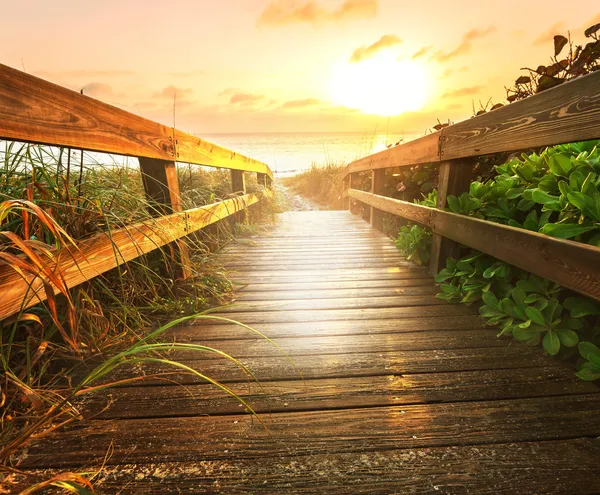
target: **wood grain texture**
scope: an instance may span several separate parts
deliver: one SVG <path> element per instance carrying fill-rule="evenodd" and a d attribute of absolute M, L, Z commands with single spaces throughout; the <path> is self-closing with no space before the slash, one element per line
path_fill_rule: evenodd
<path fill-rule="evenodd" d="M 0 64 L 0 138 L 18 141 L 23 141 L 131 156 L 192 163 L 202 165 L 261 172 L 272 178 L 272 173 L 267 165 L 193 136 L 136 115 L 4 65 Z"/>
<path fill-rule="evenodd" d="M 372 170 L 372 176 L 371 193 L 379 195 L 383 190 L 385 186 L 385 169 Z M 383 216 L 381 211 L 371 206 L 370 209 L 370 223 L 373 228 L 381 231 L 383 228 Z"/>
<path fill-rule="evenodd" d="M 368 204 L 430 227 L 434 233 L 483 252 L 539 276 L 546 278 L 594 299 L 600 300 L 600 248 L 584 244 L 552 237 L 542 234 L 422 206 L 395 199 L 383 197 L 360 191 L 351 190 L 350 195 Z"/>
<path fill-rule="evenodd" d="M 473 173 L 473 162 L 466 160 L 459 160 L 454 162 L 446 161 L 441 163 L 439 169 L 437 202 L 436 206 L 438 210 L 444 210 L 447 206 L 447 197 L 453 195 L 459 197 L 464 191 L 468 193 Z M 429 267 L 430 273 L 434 276 L 445 267 L 447 258 L 452 257 L 458 260 L 460 244 L 433 232 L 431 246 L 431 254 Z"/>
<path fill-rule="evenodd" d="M 305 383 L 299 380 L 264 382 L 261 387 L 254 383 L 232 383 L 229 387 L 247 401 L 256 412 L 264 413 L 392 406 L 426 403 L 491 400 L 598 393 L 598 389 L 593 384 L 580 381 L 573 375 L 566 375 L 562 366 L 504 370 L 467 371 L 452 373 L 438 373 L 394 375 L 310 380 Z M 240 413 L 240 402 L 210 384 L 189 385 L 185 387 L 165 384 L 145 387 L 122 387 L 111 390 L 109 398 L 103 393 L 96 393 L 78 402 L 87 414 L 99 414 L 109 401 L 112 405 L 101 414 L 100 419 L 133 418 L 186 417 L 201 414 L 219 415 Z"/>
<path fill-rule="evenodd" d="M 497 331 L 481 328 L 470 330 L 448 330 L 410 333 L 411 332 L 383 334 L 347 335 L 343 337 L 344 347 L 340 347 L 340 335 L 330 336 L 291 337 L 275 338 L 274 342 L 289 355 L 296 356 L 326 354 L 338 355 L 359 353 L 365 350 L 374 353 L 384 352 L 415 351 L 446 349 L 504 347 L 507 341 L 496 338 Z M 219 341 L 219 350 L 237 358 L 248 357 L 284 357 L 282 351 L 264 339 L 231 340 Z M 196 360 L 203 357 L 212 358 L 210 354 L 184 350 L 171 352 L 171 357 L 178 361 Z M 199 344 L 214 345 L 214 341 L 205 341 L 201 335 L 197 335 L 190 341 Z"/>
<path fill-rule="evenodd" d="M 436 162 L 440 161 L 439 151 L 440 133 L 434 133 L 382 151 L 355 161 L 349 164 L 346 169 L 346 173 L 349 174 L 358 172 L 419 164 Z"/>
<path fill-rule="evenodd" d="M 551 89 L 498 109 L 443 129 L 441 147 L 443 160 L 482 155 L 507 151 L 517 151 L 552 145 L 600 138 L 600 73 L 596 72 L 573 80 Z"/>
<path fill-rule="evenodd" d="M 60 270 L 68 287 L 73 287 L 137 257 L 183 237 L 199 229 L 216 222 L 259 201 L 259 196 L 252 194 L 245 196 L 182 212 L 156 218 L 107 233 L 102 233 L 77 243 L 77 250 L 63 250 L 56 254 L 55 263 Z M 11 268 L 5 267 L 0 272 L 0 293 L 4 294 L 0 302 L 0 319 L 45 300 L 46 296 L 41 279 L 30 276 L 25 280 Z"/>
<path fill-rule="evenodd" d="M 128 495 L 156 495 L 190 493 L 280 495 L 284 493 L 296 493 L 306 495 L 321 495 L 333 491 L 340 495 L 389 495 L 395 493 L 406 495 L 429 495 L 433 493 L 463 495 L 479 494 L 484 495 L 590 495 L 600 493 L 600 479 L 597 475 L 597 459 L 600 454 L 600 440 L 581 438 L 538 442 L 503 443 L 491 445 L 436 447 L 421 449 L 399 449 L 339 454 L 332 453 L 299 457 L 290 454 L 266 460 L 247 459 L 179 462 L 154 462 L 142 465 L 126 464 L 107 468 L 103 473 L 100 488 L 101 492 Z M 24 489 L 30 486 L 30 480 L 22 476 L 16 476 L 17 488 Z M 56 472 L 39 470 L 32 473 L 49 478 Z"/>
<path fill-rule="evenodd" d="M 155 462 L 159 451 L 161 461 L 226 460 L 277 457 L 283 455 L 317 455 L 329 453 L 333 450 L 338 453 L 365 452 L 378 450 L 411 449 L 456 445 L 458 433 L 461 445 L 480 445 L 496 443 L 556 440 L 580 437 L 596 437 L 600 432 L 600 394 L 487 401 L 426 404 L 388 407 L 281 413 L 266 417 L 263 425 L 250 415 L 216 416 L 208 420 L 203 416 L 188 417 L 183 421 L 179 418 L 126 419 L 115 421 L 92 420 L 61 433 L 61 443 L 46 438 L 31 445 L 20 467 L 31 468 L 81 466 L 102 460 L 112 445 L 115 449 L 106 464 Z"/>
<path fill-rule="evenodd" d="M 476 308 L 432 303 L 435 288 L 426 270 L 400 266 L 396 256 L 382 257 L 377 268 L 358 268 L 340 263 L 328 249 L 343 251 L 348 228 L 369 225 L 348 213 L 311 211 L 311 215 L 287 214 L 273 228 L 268 248 L 247 245 L 228 248 L 248 260 L 245 267 L 235 260 L 240 276 L 248 278 L 249 286 L 238 289 L 238 301 L 215 314 L 247 323 L 276 341 L 290 356 L 294 364 L 274 346 L 245 327 L 212 318 L 173 328 L 163 335 L 167 341 L 201 344 L 233 354 L 260 379 L 266 396 L 238 364 L 213 353 L 178 349 L 164 354 L 230 387 L 249 401 L 268 430 L 233 399 L 200 377 L 160 361 L 116 368 L 105 381 L 145 378 L 112 390 L 112 405 L 103 415 L 46 436 L 31 444 L 19 469 L 70 469 L 102 463 L 111 447 L 98 492 L 149 493 L 378 493 L 568 493 L 598 486 L 597 470 L 600 394 L 596 385 L 579 381 L 571 368 L 528 345 L 496 338 L 496 329 L 484 329 Z M 98 413 L 107 402 L 101 395 L 83 395 L 77 405 L 86 416 Z M 258 269 L 268 256 L 285 258 L 288 253 L 293 261 L 272 263 L 271 269 Z M 354 248 L 370 249 L 373 237 L 355 235 Z M 570 482 L 569 477 L 582 473 L 595 479 Z M 392 246 L 391 239 L 379 238 L 375 247 Z M 257 266 L 252 256 L 264 259 Z M 79 373 L 89 372 L 83 364 Z"/>
<path fill-rule="evenodd" d="M 538 349 L 524 345 L 501 346 L 463 349 L 443 349 L 418 351 L 366 352 L 339 355 L 330 354 L 305 355 L 294 360 L 303 377 L 308 380 L 323 378 L 346 378 L 351 377 L 400 375 L 418 373 L 472 371 L 496 369 L 536 368 L 550 365 L 549 360 Z M 261 382 L 280 380 L 301 380 L 298 370 L 281 354 L 276 357 L 243 357 L 239 360 L 249 368 Z M 185 364 L 223 383 L 248 383 L 248 375 L 232 362 L 221 358 L 188 360 Z M 184 385 L 206 383 L 196 376 L 165 365 L 155 365 L 145 364 L 134 371 L 146 376 L 144 384 L 160 384 L 176 382 Z M 119 380 L 130 378 L 133 370 L 126 367 L 119 367 L 111 374 L 110 379 Z M 212 343 L 211 347 L 218 347 L 218 343 Z"/>
<path fill-rule="evenodd" d="M 383 211 L 394 214 L 429 227 L 431 223 L 431 216 L 433 209 L 404 201 L 386 197 L 362 191 L 352 189 L 348 191 L 348 196 Z"/>

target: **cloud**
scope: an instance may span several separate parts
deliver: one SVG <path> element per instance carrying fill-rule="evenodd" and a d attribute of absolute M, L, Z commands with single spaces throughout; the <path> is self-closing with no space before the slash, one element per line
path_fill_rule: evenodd
<path fill-rule="evenodd" d="M 87 84 L 82 87 L 83 94 L 97 98 L 101 99 L 118 97 L 111 86 L 107 84 L 98 82 L 92 82 Z"/>
<path fill-rule="evenodd" d="M 356 49 L 353 53 L 350 59 L 350 63 L 357 63 L 371 57 L 381 50 L 400 44 L 401 40 L 396 35 L 390 34 L 382 36 L 379 40 L 369 45 L 364 45 Z"/>
<path fill-rule="evenodd" d="M 482 38 L 496 31 L 496 26 L 490 25 L 489 27 L 483 30 L 479 29 L 474 29 L 463 35 L 461 42 L 456 48 L 448 52 L 446 52 L 439 50 L 431 56 L 431 59 L 439 62 L 445 62 L 458 56 L 463 55 L 471 51 L 475 40 Z"/>
<path fill-rule="evenodd" d="M 474 86 L 468 87 L 460 88 L 456 90 L 449 91 L 443 94 L 441 98 L 455 98 L 465 96 L 471 96 L 479 93 L 483 88 L 482 86 Z"/>
<path fill-rule="evenodd" d="M 374 18 L 378 9 L 378 0 L 345 0 L 337 9 L 327 9 L 318 2 L 313 0 L 272 0 L 266 7 L 260 16 L 257 22 L 257 26 L 279 26 L 297 23 L 309 23 L 316 24 L 326 22 L 337 22 L 355 18 Z"/>
<path fill-rule="evenodd" d="M 281 108 L 284 109 L 292 109 L 299 108 L 312 107 L 324 103 L 320 100 L 315 98 L 306 98 L 308 99 L 293 100 L 284 102 Z"/>
<path fill-rule="evenodd" d="M 430 52 L 433 47 L 433 45 L 429 45 L 423 47 L 413 54 L 412 58 L 413 60 L 424 56 L 425 55 L 429 52 Z"/>
<path fill-rule="evenodd" d="M 232 94 L 229 103 L 233 105 L 237 104 L 242 105 L 252 105 L 260 101 L 265 98 L 264 95 L 258 95 L 247 93 L 242 93 L 240 92 Z"/>
<path fill-rule="evenodd" d="M 173 100 L 173 98 L 184 99 L 189 96 L 194 92 L 191 88 L 179 88 L 175 86 L 171 85 L 162 89 L 161 91 L 153 94 L 151 98 L 157 98 L 164 99 Z"/>
<path fill-rule="evenodd" d="M 561 21 L 554 24 L 549 28 L 542 33 L 534 40 L 533 45 L 540 45 L 548 43 L 553 41 L 554 36 L 560 33 L 560 31 L 564 30 L 566 27 L 564 22 Z"/>
<path fill-rule="evenodd" d="M 136 71 L 126 70 L 73 70 L 69 71 L 62 71 L 58 72 L 52 71 L 33 71 L 39 77 L 46 78 L 59 76 L 63 78 L 74 79 L 82 78 L 89 79 L 95 79 L 117 77 L 124 77 L 136 75 Z"/>

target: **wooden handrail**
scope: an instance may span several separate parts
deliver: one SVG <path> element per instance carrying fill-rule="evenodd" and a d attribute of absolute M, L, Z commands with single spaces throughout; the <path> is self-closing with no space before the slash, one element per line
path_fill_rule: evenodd
<path fill-rule="evenodd" d="M 0 64 L 0 139 L 29 142 L 131 156 L 173 161 L 266 174 L 272 180 L 273 174 L 269 167 L 263 163 L 204 140 L 139 116 L 4 65 Z"/>
<path fill-rule="evenodd" d="M 63 249 L 52 262 L 57 272 L 63 275 L 67 287 L 71 288 L 133 259 L 237 213 L 261 200 L 260 194 L 248 194 L 209 205 L 151 219 L 108 232 L 100 233 L 77 243 L 77 248 Z M 41 277 L 28 276 L 25 280 L 11 268 L 3 267 L 0 271 L 0 320 L 45 300 L 46 296 Z M 271 194 L 265 190 L 263 194 Z"/>
<path fill-rule="evenodd" d="M 362 191 L 351 189 L 347 192 L 349 197 L 381 210 L 429 227 L 434 233 L 490 255 L 501 260 L 600 301 L 600 248 L 584 244 L 556 238 L 530 231 L 436 209 Z"/>
<path fill-rule="evenodd" d="M 600 138 L 600 71 L 570 81 L 551 89 L 517 102 L 448 127 L 440 131 L 357 160 L 347 165 L 346 174 L 385 168 L 416 165 L 503 152 L 517 151 L 569 142 Z"/>
<path fill-rule="evenodd" d="M 350 163 L 344 177 L 346 196 L 370 206 L 370 223 L 379 229 L 383 224 L 380 212 L 388 212 L 427 226 L 433 231 L 430 270 L 434 275 L 442 268 L 448 255 L 457 257 L 461 243 L 600 301 L 600 248 L 555 238 L 538 233 L 447 212 L 447 197 L 468 191 L 475 157 L 493 153 L 518 151 L 564 143 L 600 139 L 600 71 L 573 80 L 552 89 L 463 122 L 445 128 L 438 132 Z M 439 163 L 437 209 L 380 196 L 385 183 L 383 174 L 386 168 L 417 165 L 426 163 Z M 371 170 L 371 193 L 352 189 L 353 173 Z"/>

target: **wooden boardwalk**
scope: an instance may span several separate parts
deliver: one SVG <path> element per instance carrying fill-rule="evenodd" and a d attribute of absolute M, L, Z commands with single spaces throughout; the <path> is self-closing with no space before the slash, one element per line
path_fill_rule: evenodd
<path fill-rule="evenodd" d="M 163 494 L 168 493 L 355 494 L 506 493 L 600 493 L 600 397 L 597 386 L 577 380 L 571 368 L 543 355 L 542 350 L 496 338 L 496 331 L 484 328 L 474 308 L 446 304 L 435 298 L 436 289 L 426 270 L 412 266 L 401 258 L 390 240 L 348 212 L 286 212 L 270 236 L 248 240 L 225 250 L 221 257 L 242 286 L 237 301 L 221 314 L 251 325 L 272 338 L 292 357 L 306 381 L 272 344 L 240 327 L 221 323 L 183 327 L 174 333 L 178 341 L 200 342 L 232 354 L 246 364 L 262 382 L 266 396 L 229 361 L 182 352 L 172 357 L 226 383 L 256 408 L 268 430 L 240 407 L 240 403 L 189 375 L 178 376 L 185 386 L 157 380 L 112 390 L 113 405 L 103 415 L 31 445 L 22 468 L 67 469 L 99 466 L 108 455 L 99 493 Z M 104 404 L 97 398 L 86 403 L 89 411 L 97 411 Z"/>

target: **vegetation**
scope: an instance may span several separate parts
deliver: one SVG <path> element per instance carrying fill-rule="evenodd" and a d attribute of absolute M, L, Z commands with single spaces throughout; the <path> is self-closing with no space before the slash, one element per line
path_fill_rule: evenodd
<path fill-rule="evenodd" d="M 0 153 L 0 266 L 11 267 L 21 274 L 34 274 L 44 280 L 47 302 L 22 311 L 0 323 L 0 359 L 4 378 L 0 386 L 2 436 L 0 454 L 1 462 L 11 465 L 21 447 L 32 438 L 39 438 L 61 425 L 81 419 L 76 399 L 84 394 L 103 390 L 111 386 L 110 373 L 115 367 L 150 362 L 159 362 L 194 374 L 233 395 L 228 388 L 205 375 L 169 359 L 165 353 L 183 347 L 199 352 L 210 352 L 233 361 L 253 378 L 251 372 L 234 358 L 214 349 L 190 344 L 162 343 L 157 340 L 166 329 L 191 319 L 218 318 L 201 313 L 209 307 L 226 302 L 233 288 L 221 267 L 212 260 L 209 246 L 225 242 L 235 234 L 227 222 L 220 222 L 215 228 L 186 237 L 192 256 L 192 277 L 182 280 L 181 268 L 173 246 L 155 250 L 70 290 L 65 286 L 56 259 L 61 252 L 68 255 L 78 241 L 99 232 L 109 232 L 134 222 L 150 222 L 160 207 L 146 199 L 139 170 L 124 160 L 103 166 L 93 156 L 67 150 L 2 141 Z M 189 208 L 219 201 L 231 193 L 229 171 L 208 172 L 199 168 L 184 168 L 179 173 L 183 207 Z M 55 486 L 86 486 L 77 476 L 52 481 Z M 248 183 L 248 191 L 259 190 L 256 180 Z M 273 203 L 260 206 L 268 215 L 274 207 Z M 259 216 L 259 208 L 249 214 L 251 221 Z M 78 383 L 74 376 L 85 376 Z"/>
<path fill-rule="evenodd" d="M 449 211 L 600 247 L 600 141 L 558 145 L 547 149 L 540 154 L 525 154 L 495 168 L 495 176 L 485 181 L 476 181 L 471 184 L 469 192 L 448 198 Z M 600 378 L 600 368 L 595 345 L 600 337 L 600 305 L 557 285 L 478 252 L 471 251 L 459 260 L 449 259 L 445 268 L 435 277 L 442 290 L 438 297 L 450 302 L 470 304 L 482 302 L 480 312 L 489 324 L 500 327 L 499 336 L 511 335 L 516 339 L 536 345 L 541 341 L 546 352 L 552 356 L 561 352 L 567 356 L 574 354 L 569 350 L 579 344 L 579 350 L 584 361 L 578 372 L 580 379 L 591 380 Z M 422 252 L 428 249 L 429 230 L 415 225 L 402 228 L 396 242 L 407 258 L 427 263 Z M 435 204 L 431 195 L 423 202 Z"/>
<path fill-rule="evenodd" d="M 342 206 L 343 180 L 345 173 L 346 165 L 329 162 L 322 166 L 312 165 L 310 169 L 295 176 L 284 178 L 281 181 L 284 186 L 289 187 L 295 192 L 311 200 L 328 209 L 340 209 Z"/>

